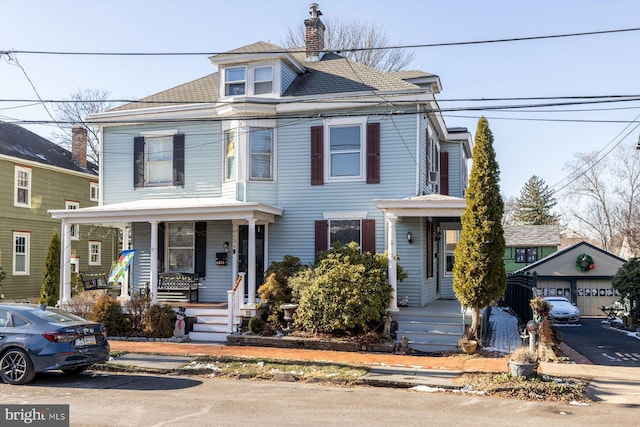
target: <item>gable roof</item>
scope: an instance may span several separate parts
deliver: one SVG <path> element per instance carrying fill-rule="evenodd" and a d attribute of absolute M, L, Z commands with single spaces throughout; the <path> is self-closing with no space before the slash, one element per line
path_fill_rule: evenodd
<path fill-rule="evenodd" d="M 606 277 L 612 277 L 626 260 L 584 241 L 579 243 L 555 252 L 515 272 L 520 274 L 534 272 L 540 277 L 583 277 L 587 278 Z M 576 269 L 576 257 L 583 253 L 587 253 L 593 258 L 596 268 L 587 272 L 581 272 Z"/>
<path fill-rule="evenodd" d="M 537 246 L 559 246 L 561 242 L 559 225 L 518 225 L 516 226 L 504 226 L 504 233 L 505 243 L 507 247 Z"/>
<path fill-rule="evenodd" d="M 98 176 L 98 167 L 93 163 L 87 161 L 87 168 L 82 168 L 72 161 L 72 153 L 60 146 L 20 126 L 10 123 L 0 122 L 0 155 L 2 155 L 74 171 L 87 173 Z"/>

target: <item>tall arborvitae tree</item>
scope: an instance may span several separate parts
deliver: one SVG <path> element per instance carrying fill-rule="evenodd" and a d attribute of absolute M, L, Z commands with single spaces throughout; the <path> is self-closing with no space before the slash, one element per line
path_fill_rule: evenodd
<path fill-rule="evenodd" d="M 466 194 L 467 205 L 461 219 L 462 227 L 459 241 L 454 251 L 455 258 L 453 288 L 458 299 L 463 307 L 472 309 L 472 324 L 466 335 L 477 339 L 479 335 L 479 324 L 480 310 L 498 299 L 505 292 L 506 276 L 503 260 L 505 244 L 502 222 L 504 205 L 499 186 L 499 168 L 493 146 L 493 137 L 487 120 L 484 116 L 479 119 L 475 137 L 475 145 L 473 151 L 473 162 Z"/>
<path fill-rule="evenodd" d="M 54 229 L 49 245 L 43 273 L 43 278 L 40 295 L 39 303 L 54 306 L 59 300 L 60 281 L 61 243 L 57 230 Z"/>
<path fill-rule="evenodd" d="M 554 225 L 559 223 L 559 216 L 552 213 L 552 209 L 556 206 L 557 202 L 553 196 L 553 192 L 543 180 L 534 174 L 524 186 L 520 193 L 520 197 L 516 198 L 516 205 L 513 219 L 518 223 L 525 225 Z"/>

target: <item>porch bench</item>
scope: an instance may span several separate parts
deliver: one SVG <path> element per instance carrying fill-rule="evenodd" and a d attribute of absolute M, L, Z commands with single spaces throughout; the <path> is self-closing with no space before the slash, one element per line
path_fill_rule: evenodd
<path fill-rule="evenodd" d="M 79 274 L 83 287 L 85 291 L 102 290 L 107 292 L 120 289 L 120 283 L 108 282 L 107 275 L 103 272 L 80 272 Z"/>
<path fill-rule="evenodd" d="M 158 275 L 157 298 L 159 301 L 172 302 L 197 302 L 198 300 L 199 277 L 197 275 L 188 273 L 165 273 Z"/>

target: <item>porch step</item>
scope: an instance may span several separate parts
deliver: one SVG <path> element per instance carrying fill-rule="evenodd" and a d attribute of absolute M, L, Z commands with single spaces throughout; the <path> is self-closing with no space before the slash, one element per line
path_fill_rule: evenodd
<path fill-rule="evenodd" d="M 226 342 L 227 336 L 228 334 L 225 332 L 203 332 L 193 331 L 188 334 L 191 341 L 206 342 L 222 342 L 222 343 Z"/>
<path fill-rule="evenodd" d="M 196 317 L 200 315 L 215 316 L 219 316 L 226 317 L 229 311 L 225 308 L 207 308 L 187 307 L 185 312 L 188 317 Z"/>
<path fill-rule="evenodd" d="M 447 321 L 438 322 L 436 319 L 426 321 L 411 320 L 407 321 L 397 321 L 398 327 L 398 331 L 413 332 L 422 332 L 427 330 L 439 333 L 451 333 L 459 335 L 463 334 L 463 327 L 460 321 L 455 322 Z"/>

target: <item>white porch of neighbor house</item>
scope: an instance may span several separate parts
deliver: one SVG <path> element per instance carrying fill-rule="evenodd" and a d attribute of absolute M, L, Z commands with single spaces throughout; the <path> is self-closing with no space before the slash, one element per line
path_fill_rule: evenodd
<path fill-rule="evenodd" d="M 276 218 L 282 215 L 283 209 L 259 203 L 245 203 L 234 200 L 221 198 L 181 198 L 144 200 L 71 210 L 49 210 L 52 217 L 62 220 L 61 295 L 61 306 L 71 299 L 71 271 L 70 234 L 71 226 L 75 224 L 112 224 L 123 228 L 123 242 L 129 242 L 129 232 L 131 224 L 146 224 L 149 228 L 148 255 L 148 266 L 142 274 L 148 275 L 137 282 L 134 287 L 140 288 L 140 281 L 148 283 L 153 302 L 157 302 L 159 276 L 158 253 L 158 227 L 159 223 L 178 222 L 209 222 L 222 221 L 231 225 L 231 272 L 225 284 L 227 291 L 232 291 L 234 295 L 228 297 L 229 319 L 239 314 L 230 312 L 240 309 L 245 314 L 255 311 L 256 305 L 256 280 L 257 276 L 256 255 L 256 228 L 264 226 L 265 240 L 268 239 L 268 225 L 274 223 Z M 240 251 L 239 230 L 241 226 L 247 226 L 248 232 L 246 249 L 247 253 L 246 274 L 240 273 L 238 258 Z M 131 284 L 129 278 L 125 276 L 120 299 L 128 299 L 135 289 L 130 289 Z M 246 298 L 244 286 L 245 281 L 248 289 Z M 227 329 L 232 328 L 233 322 L 229 321 Z M 269 242 L 265 242 L 265 252 Z M 134 263 L 140 259 L 134 258 Z"/>
<path fill-rule="evenodd" d="M 388 277 L 392 290 L 392 300 L 389 307 L 390 314 L 397 322 L 396 342 L 398 346 L 406 345 L 415 350 L 428 352 L 441 351 L 455 351 L 457 343 L 464 330 L 464 324 L 467 319 L 456 299 L 439 299 L 439 292 L 430 292 L 435 297 L 420 302 L 418 307 L 398 307 L 397 261 L 398 257 L 397 243 L 397 222 L 406 219 L 422 218 L 435 224 L 447 224 L 458 223 L 466 207 L 466 199 L 436 194 L 432 194 L 401 199 L 383 200 L 375 200 L 376 206 L 385 213 L 385 228 L 389 265 Z M 434 233 L 425 233 L 423 237 L 433 241 L 422 244 L 420 257 L 425 267 L 428 262 L 435 262 L 429 257 L 430 250 L 435 254 L 445 254 L 444 241 L 439 238 L 441 229 Z M 433 271 L 435 278 L 433 287 L 442 280 L 452 280 L 444 275 L 445 268 L 438 268 L 437 263 L 444 264 L 445 258 L 438 255 L 435 259 L 436 266 Z M 418 280 L 418 286 L 422 286 L 428 279 L 423 275 Z"/>

